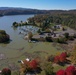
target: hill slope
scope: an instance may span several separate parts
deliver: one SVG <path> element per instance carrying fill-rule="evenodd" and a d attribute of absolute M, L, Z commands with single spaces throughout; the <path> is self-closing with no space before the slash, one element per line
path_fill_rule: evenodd
<path fill-rule="evenodd" d="M 22 8 L 8 7 L 0 7 L 0 16 L 5 15 L 18 15 L 31 14 L 50 14 L 48 13 L 53 14 L 76 14 L 76 10 L 67 10 L 69 11 L 65 10 L 42 10 L 34 9 L 26 8 Z"/>

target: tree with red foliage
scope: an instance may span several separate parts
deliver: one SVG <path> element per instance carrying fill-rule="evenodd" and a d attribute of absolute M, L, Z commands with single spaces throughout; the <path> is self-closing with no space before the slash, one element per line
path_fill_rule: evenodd
<path fill-rule="evenodd" d="M 67 53 L 66 52 L 62 52 L 60 56 L 60 62 L 65 62 L 66 61 Z"/>
<path fill-rule="evenodd" d="M 60 70 L 55 74 L 58 75 L 66 75 L 65 71 L 64 70 Z"/>
<path fill-rule="evenodd" d="M 11 70 L 7 68 L 4 68 L 2 71 L 2 75 L 11 75 Z"/>
<path fill-rule="evenodd" d="M 33 69 L 37 69 L 38 65 L 37 61 L 36 60 L 32 60 L 29 65 L 30 65 L 30 68 Z"/>
<path fill-rule="evenodd" d="M 54 61 L 55 63 L 59 63 L 60 61 L 60 57 L 59 56 L 55 56 Z"/>
<path fill-rule="evenodd" d="M 71 66 L 67 67 L 65 71 L 66 71 L 66 75 L 76 75 L 76 70 L 74 66 Z"/>
<path fill-rule="evenodd" d="M 58 75 L 76 75 L 76 68 L 74 66 L 71 66 L 67 67 L 65 71 L 64 70 L 60 70 L 55 74 Z"/>
<path fill-rule="evenodd" d="M 61 63 L 66 62 L 67 53 L 66 52 L 62 52 L 59 56 L 55 56 L 54 59 L 55 64 L 56 63 L 60 63 L 61 61 Z"/>

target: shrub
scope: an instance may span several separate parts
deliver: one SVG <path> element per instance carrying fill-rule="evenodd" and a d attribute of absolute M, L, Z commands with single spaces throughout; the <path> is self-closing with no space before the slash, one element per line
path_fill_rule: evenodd
<path fill-rule="evenodd" d="M 65 39 L 67 38 L 61 37 L 57 38 L 52 38 L 52 41 L 58 43 L 66 43 L 67 40 Z"/>
<path fill-rule="evenodd" d="M 41 33 L 41 30 L 39 28 L 37 32 L 40 33 Z"/>
<path fill-rule="evenodd" d="M 69 36 L 69 33 L 65 33 L 64 35 L 66 39 L 67 38 L 68 40 Z"/>
<path fill-rule="evenodd" d="M 18 27 L 18 23 L 16 22 L 14 22 L 13 25 L 14 27 Z"/>
<path fill-rule="evenodd" d="M 62 52 L 60 56 L 60 62 L 65 62 L 66 61 L 67 53 L 66 52 Z"/>
<path fill-rule="evenodd" d="M 60 61 L 60 57 L 59 56 L 55 56 L 54 61 L 54 63 L 59 63 Z"/>
<path fill-rule="evenodd" d="M 45 41 L 52 42 L 52 37 L 46 37 L 45 39 L 47 40 Z"/>
<path fill-rule="evenodd" d="M 71 66 L 67 67 L 65 71 L 66 71 L 66 75 L 76 75 L 76 70 L 74 66 Z"/>
<path fill-rule="evenodd" d="M 76 68 L 74 66 L 70 66 L 65 69 L 67 70 L 61 70 L 57 71 L 56 75 L 76 75 Z"/>
<path fill-rule="evenodd" d="M 69 40 L 74 40 L 74 36 L 69 36 Z"/>
<path fill-rule="evenodd" d="M 36 60 L 32 60 L 29 65 L 30 65 L 30 68 L 33 69 L 37 69 L 38 65 L 37 61 Z"/>
<path fill-rule="evenodd" d="M 64 70 L 61 70 L 57 71 L 56 75 L 66 75 L 65 71 Z"/>
<path fill-rule="evenodd" d="M 53 43 L 54 42 L 58 42 L 57 43 L 59 42 L 59 38 L 52 38 Z"/>
<path fill-rule="evenodd" d="M 11 70 L 7 68 L 4 68 L 2 71 L 2 75 L 11 75 Z"/>
<path fill-rule="evenodd" d="M 58 43 L 66 43 L 66 39 L 62 37 L 60 37 L 58 41 Z"/>
<path fill-rule="evenodd" d="M 66 52 L 62 52 L 59 56 L 55 56 L 54 59 L 54 63 L 58 63 L 57 64 L 66 62 L 67 53 Z"/>
<path fill-rule="evenodd" d="M 23 63 L 21 65 L 21 70 L 20 68 L 21 73 L 25 73 L 34 71 L 38 70 L 39 64 L 35 59 L 31 61 L 25 61 L 27 60 L 23 61 Z"/>

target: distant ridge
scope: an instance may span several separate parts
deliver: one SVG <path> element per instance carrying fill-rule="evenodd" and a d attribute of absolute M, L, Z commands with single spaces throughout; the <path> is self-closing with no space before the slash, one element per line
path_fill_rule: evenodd
<path fill-rule="evenodd" d="M 70 10 L 44 10 L 34 9 L 28 8 L 14 7 L 0 7 L 0 16 L 9 15 L 18 15 L 31 14 L 76 14 L 76 9 Z"/>
<path fill-rule="evenodd" d="M 0 10 L 5 10 L 16 9 L 23 10 L 27 9 L 27 10 L 32 8 L 27 8 L 15 7 L 0 7 Z"/>

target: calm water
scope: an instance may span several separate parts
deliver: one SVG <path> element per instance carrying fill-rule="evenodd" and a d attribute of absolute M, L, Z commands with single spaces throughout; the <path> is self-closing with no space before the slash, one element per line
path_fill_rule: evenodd
<path fill-rule="evenodd" d="M 12 58 L 20 56 L 20 55 L 26 51 L 31 49 L 33 45 L 34 44 L 29 45 L 29 43 L 27 41 L 23 39 L 23 35 L 19 35 L 19 32 L 21 28 L 15 29 L 17 28 L 13 28 L 11 27 L 13 22 L 16 21 L 16 22 L 25 21 L 30 17 L 33 17 L 35 15 L 17 15 L 13 16 L 6 16 L 0 17 L 0 30 L 4 30 L 10 35 L 11 41 L 9 44 L 0 44 L 0 65 L 2 66 L 0 66 L 1 68 L 7 65 L 5 64 L 6 60 L 5 59 L 8 58 Z M 25 28 L 27 27 L 21 27 L 23 28 L 26 29 L 24 28 L 28 29 L 31 28 L 29 29 L 34 28 L 34 29 L 36 28 L 31 26 L 29 27 Z M 13 62 L 13 60 L 11 61 L 10 59 L 9 62 Z M 5 60 L 1 60 L 2 59 L 3 59 Z M 3 65 L 1 64 L 4 63 Z M 36 29 L 37 31 L 37 28 Z M 20 51 L 21 50 L 23 51 Z"/>
<path fill-rule="evenodd" d="M 17 22 L 23 21 L 23 22 L 27 20 L 29 17 L 33 17 L 35 15 L 17 15 L 13 16 L 6 16 L 0 17 L 0 28 L 1 30 L 5 30 L 10 36 L 11 40 L 12 40 L 9 44 L 0 44 L 0 47 L 2 47 L 2 45 L 4 46 L 9 45 L 7 46 L 12 45 L 14 45 L 14 42 L 17 48 L 17 44 L 21 43 L 22 44 L 23 43 L 23 36 L 22 38 L 19 34 L 19 28 L 15 29 L 17 28 L 12 28 L 11 25 L 12 27 L 12 23 L 16 21 Z M 24 28 L 25 30 L 25 27 Z M 20 41 L 20 42 L 19 43 L 19 41 Z M 22 41 L 22 42 L 21 42 L 21 41 Z"/>

